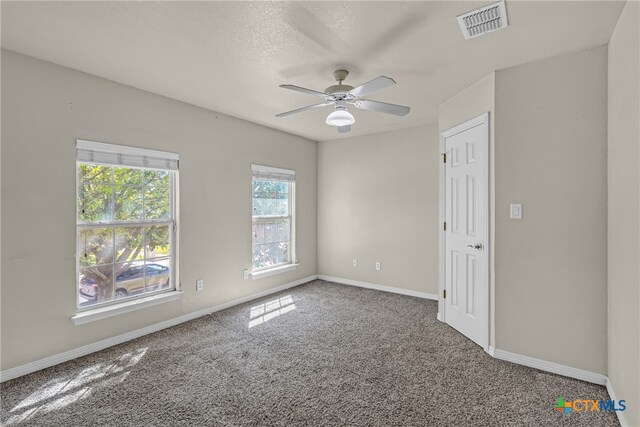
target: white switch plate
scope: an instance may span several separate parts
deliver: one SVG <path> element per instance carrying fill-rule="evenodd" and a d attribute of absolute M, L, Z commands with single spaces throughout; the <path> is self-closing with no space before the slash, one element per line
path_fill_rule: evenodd
<path fill-rule="evenodd" d="M 375 265 L 375 267 L 376 271 L 380 271 L 381 269 L 381 264 L 380 262 L 376 262 Z"/>
<path fill-rule="evenodd" d="M 358 266 L 358 261 L 357 259 L 353 259 L 352 265 L 354 268 Z"/>
<path fill-rule="evenodd" d="M 513 219 L 522 219 L 522 204 L 510 204 L 510 218 Z"/>
<path fill-rule="evenodd" d="M 198 291 L 202 291 L 204 287 L 204 281 L 201 279 L 200 279 L 196 281 L 196 290 Z"/>
<path fill-rule="evenodd" d="M 248 269 L 244 269 L 243 272 L 243 277 L 245 280 L 249 279 L 249 271 Z"/>

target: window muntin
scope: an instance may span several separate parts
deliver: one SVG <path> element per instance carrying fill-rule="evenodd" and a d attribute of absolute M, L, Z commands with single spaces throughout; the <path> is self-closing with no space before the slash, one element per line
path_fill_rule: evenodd
<path fill-rule="evenodd" d="M 256 272 L 292 263 L 294 259 L 292 239 L 293 217 L 293 208 L 292 204 L 294 187 L 293 174 L 282 176 L 262 176 L 254 171 L 254 176 L 252 182 L 252 210 L 253 214 L 252 245 L 252 270 Z"/>
<path fill-rule="evenodd" d="M 175 214 L 175 171 L 142 168 L 77 161 L 77 216 L 78 280 L 77 306 L 79 310 L 117 303 L 125 299 L 132 299 L 174 290 Z"/>

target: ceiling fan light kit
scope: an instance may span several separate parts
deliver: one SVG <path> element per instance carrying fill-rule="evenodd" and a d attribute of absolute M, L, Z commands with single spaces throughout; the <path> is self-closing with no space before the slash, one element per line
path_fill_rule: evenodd
<path fill-rule="evenodd" d="M 326 120 L 326 124 L 332 126 L 340 127 L 345 126 L 349 126 L 355 123 L 355 119 L 353 115 L 348 112 L 344 101 L 337 101 L 336 104 L 335 110 L 327 116 Z"/>
<path fill-rule="evenodd" d="M 404 116 L 410 112 L 410 107 L 363 99 L 361 97 L 396 84 L 394 80 L 385 76 L 380 76 L 355 88 L 351 86 L 342 84 L 348 75 L 348 70 L 336 70 L 333 74 L 338 84 L 329 87 L 323 92 L 308 89 L 293 85 L 280 85 L 280 87 L 319 97 L 324 99 L 323 103 L 316 104 L 283 113 L 277 114 L 276 117 L 282 117 L 308 110 L 335 104 L 335 110 L 326 117 L 326 124 L 337 127 L 339 133 L 345 133 L 351 131 L 351 125 L 355 123 L 355 118 L 347 109 L 347 104 L 351 104 L 357 108 L 375 111 L 400 116 Z"/>

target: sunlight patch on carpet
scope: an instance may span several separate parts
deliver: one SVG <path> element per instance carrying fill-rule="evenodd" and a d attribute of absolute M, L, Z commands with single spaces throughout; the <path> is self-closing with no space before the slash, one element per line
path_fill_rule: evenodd
<path fill-rule="evenodd" d="M 6 421 L 6 425 L 11 425 L 23 422 L 37 414 L 43 414 L 62 409 L 73 403 L 90 396 L 94 391 L 122 383 L 131 374 L 131 369 L 141 361 L 149 348 L 141 348 L 135 351 L 124 354 L 111 363 L 107 364 L 99 364 L 86 368 L 74 376 L 56 378 L 48 382 L 16 405 L 10 412 L 14 414 Z"/>
<path fill-rule="evenodd" d="M 250 314 L 250 319 L 248 327 L 250 328 L 266 322 L 281 315 L 296 309 L 296 307 L 290 294 L 286 296 L 251 307 Z"/>

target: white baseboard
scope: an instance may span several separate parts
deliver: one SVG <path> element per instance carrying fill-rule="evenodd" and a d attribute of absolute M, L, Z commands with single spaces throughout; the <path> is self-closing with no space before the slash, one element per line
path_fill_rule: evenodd
<path fill-rule="evenodd" d="M 317 279 L 318 275 L 314 275 L 291 282 L 257 293 L 205 309 L 183 315 L 176 318 L 165 321 L 110 338 L 90 344 L 68 351 L 9 369 L 0 372 L 0 383 L 9 380 L 89 354 L 132 340 L 139 337 L 171 327 L 237 305 L 275 293 L 294 287 L 313 280 Z"/>
<path fill-rule="evenodd" d="M 605 385 L 607 381 L 607 376 L 605 375 L 584 370 L 539 359 L 502 350 L 491 347 L 489 347 L 489 354 L 498 359 L 526 366 L 538 369 L 544 371 L 577 379 L 601 385 Z"/>
<path fill-rule="evenodd" d="M 438 300 L 438 296 L 434 294 L 410 290 L 394 287 L 347 279 L 324 275 L 318 275 L 318 279 L 348 285 L 376 290 L 404 295 L 433 300 Z"/>
<path fill-rule="evenodd" d="M 622 427 L 630 427 L 631 425 L 626 419 L 625 412 L 620 411 L 616 411 L 616 414 L 620 423 Z M 612 383 L 611 383 L 609 378 L 607 378 L 606 381 L 606 387 L 611 400 L 615 400 L 617 401 L 618 399 L 615 393 Z"/>

